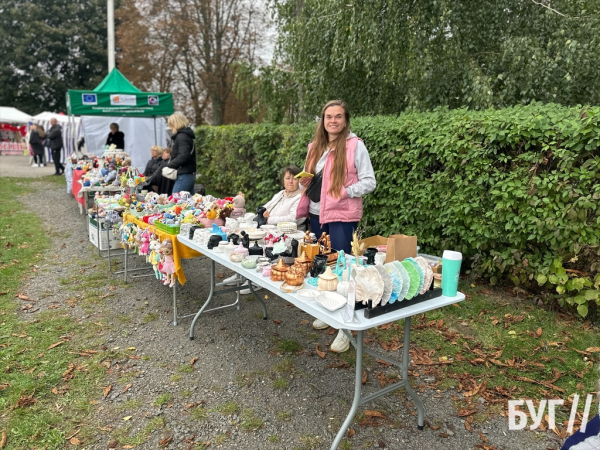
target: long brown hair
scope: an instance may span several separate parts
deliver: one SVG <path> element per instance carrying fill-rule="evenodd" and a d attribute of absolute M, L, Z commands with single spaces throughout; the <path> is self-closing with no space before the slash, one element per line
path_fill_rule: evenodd
<path fill-rule="evenodd" d="M 329 194 L 335 197 L 341 197 L 341 192 L 346 176 L 346 140 L 350 131 L 350 115 L 348 107 L 342 100 L 333 100 L 328 102 L 322 109 L 321 116 L 316 128 L 313 140 L 313 144 L 307 157 L 307 170 L 311 173 L 315 173 L 317 163 L 321 158 L 328 147 L 334 144 L 334 161 L 331 176 L 332 182 Z M 340 133 L 336 140 L 330 143 L 328 133 L 324 126 L 324 121 L 326 110 L 333 106 L 339 106 L 343 108 L 345 113 L 345 127 Z"/>
<path fill-rule="evenodd" d="M 36 130 L 40 138 L 41 139 L 45 139 L 46 136 L 45 131 L 42 125 L 41 124 L 37 124 L 36 126 Z"/>

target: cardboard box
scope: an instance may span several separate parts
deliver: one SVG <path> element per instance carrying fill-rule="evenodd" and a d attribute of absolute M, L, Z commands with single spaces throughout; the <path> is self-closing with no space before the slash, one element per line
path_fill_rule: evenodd
<path fill-rule="evenodd" d="M 389 236 L 388 238 L 378 235 L 363 239 L 359 242 L 365 244 L 365 248 L 374 247 L 381 245 L 387 245 L 386 259 L 386 263 L 394 261 L 401 261 L 409 257 L 417 257 L 417 236 L 410 236 L 398 234 Z"/>
<path fill-rule="evenodd" d="M 114 233 L 112 229 L 107 232 L 104 228 L 104 224 L 105 223 L 101 222 L 101 226 L 100 233 L 98 233 L 98 228 L 96 220 L 89 218 L 89 239 L 92 244 L 97 247 L 101 250 L 108 250 L 110 244 L 110 249 L 115 249 L 120 248 L 120 236 Z"/>

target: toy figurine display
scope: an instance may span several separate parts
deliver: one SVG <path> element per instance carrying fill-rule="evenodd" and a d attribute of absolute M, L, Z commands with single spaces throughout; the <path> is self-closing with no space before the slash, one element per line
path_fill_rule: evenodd
<path fill-rule="evenodd" d="M 171 240 L 166 240 L 162 242 L 160 249 L 161 253 L 161 261 L 162 265 L 161 270 L 164 275 L 165 273 L 163 284 L 173 287 L 176 280 L 174 275 L 175 273 L 175 267 L 173 257 L 173 246 Z"/>

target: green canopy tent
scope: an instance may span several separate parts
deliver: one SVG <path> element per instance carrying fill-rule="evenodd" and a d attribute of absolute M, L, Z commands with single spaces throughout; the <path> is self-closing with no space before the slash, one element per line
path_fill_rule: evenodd
<path fill-rule="evenodd" d="M 157 129 L 156 118 L 170 115 L 174 113 L 172 93 L 165 93 L 143 92 L 136 87 L 120 73 L 115 67 L 94 90 L 68 90 L 67 95 L 67 106 L 69 117 L 81 116 L 85 139 L 88 152 L 100 156 L 109 131 L 109 124 L 113 122 L 119 124 L 119 129 L 125 133 L 125 151 L 132 157 L 132 165 L 143 171 L 150 154 L 150 146 L 155 145 L 164 146 L 165 125 L 161 120 Z"/>

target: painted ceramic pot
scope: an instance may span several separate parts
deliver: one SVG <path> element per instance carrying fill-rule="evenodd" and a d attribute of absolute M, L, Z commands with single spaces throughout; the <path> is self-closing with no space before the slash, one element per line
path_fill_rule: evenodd
<path fill-rule="evenodd" d="M 315 255 L 310 272 L 310 276 L 314 278 L 325 272 L 328 258 L 327 255 Z"/>
<path fill-rule="evenodd" d="M 284 262 L 282 258 L 279 258 L 277 265 L 272 266 L 270 279 L 273 281 L 284 281 L 285 279 L 285 274 L 289 269 L 289 268 Z"/>
<path fill-rule="evenodd" d="M 229 257 L 232 262 L 237 263 L 241 263 L 244 258 L 244 256 L 242 254 L 238 253 L 232 253 Z"/>
<path fill-rule="evenodd" d="M 242 267 L 246 268 L 247 269 L 252 269 L 256 268 L 257 262 L 256 263 L 256 258 L 248 257 L 247 257 L 243 259 L 241 263 Z"/>

